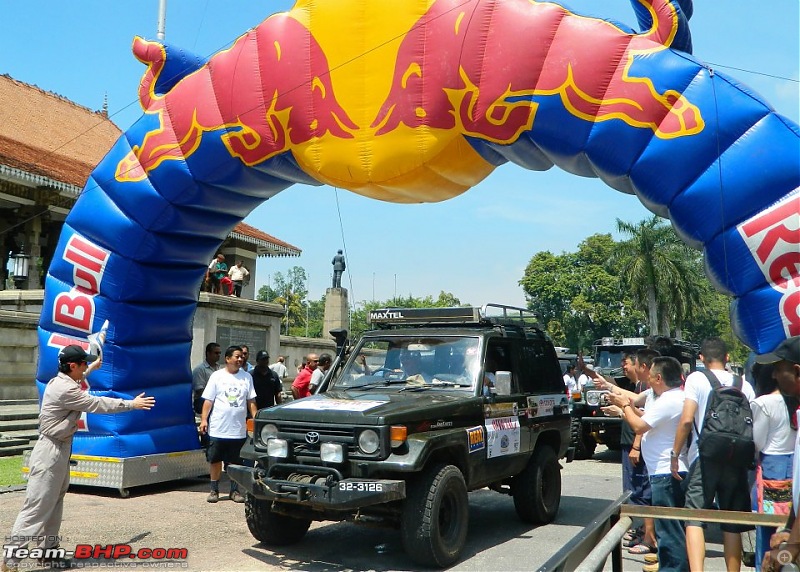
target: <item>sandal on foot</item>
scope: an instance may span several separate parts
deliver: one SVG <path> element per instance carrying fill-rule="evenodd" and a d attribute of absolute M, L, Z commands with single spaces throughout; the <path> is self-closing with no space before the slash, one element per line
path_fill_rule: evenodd
<path fill-rule="evenodd" d="M 630 554 L 639 555 L 657 553 L 657 549 L 649 544 L 642 542 L 631 547 L 627 550 Z"/>
<path fill-rule="evenodd" d="M 626 531 L 622 538 L 627 541 L 630 540 L 635 537 L 638 533 L 638 529 L 634 528 L 631 528 Z"/>
<path fill-rule="evenodd" d="M 624 540 L 622 543 L 623 547 L 628 548 L 641 544 L 643 539 L 643 535 L 636 535 L 628 540 Z"/>

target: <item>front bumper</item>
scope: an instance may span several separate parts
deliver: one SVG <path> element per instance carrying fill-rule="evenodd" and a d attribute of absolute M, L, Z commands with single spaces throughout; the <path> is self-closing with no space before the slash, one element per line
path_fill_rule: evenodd
<path fill-rule="evenodd" d="M 399 480 L 352 478 L 345 478 L 335 469 L 323 467 L 310 467 L 306 465 L 276 464 L 267 471 L 262 469 L 230 464 L 226 469 L 228 476 L 256 498 L 298 504 L 315 508 L 337 510 L 347 510 L 404 499 L 406 495 L 405 481 Z M 279 472 L 283 474 L 289 474 L 291 478 L 279 478 L 272 476 Z"/>
<path fill-rule="evenodd" d="M 617 425 L 621 425 L 622 419 L 618 417 L 597 416 L 593 417 L 583 416 L 580 421 L 584 424 L 600 424 Z"/>

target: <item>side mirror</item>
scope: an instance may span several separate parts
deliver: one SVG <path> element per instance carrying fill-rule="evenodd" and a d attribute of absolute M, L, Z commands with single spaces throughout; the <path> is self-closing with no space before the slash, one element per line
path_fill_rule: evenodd
<path fill-rule="evenodd" d="M 330 335 L 334 338 L 336 344 L 337 354 L 341 354 L 342 350 L 346 343 L 347 339 L 348 331 L 342 328 L 337 328 L 329 331 Z"/>
<path fill-rule="evenodd" d="M 495 374 L 495 390 L 497 395 L 511 395 L 511 380 L 512 376 L 511 372 L 507 371 L 496 371 Z"/>

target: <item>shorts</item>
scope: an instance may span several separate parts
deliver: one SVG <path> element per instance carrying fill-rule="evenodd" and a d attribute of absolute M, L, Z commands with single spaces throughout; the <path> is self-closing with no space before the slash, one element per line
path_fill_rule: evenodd
<path fill-rule="evenodd" d="M 690 467 L 686 486 L 685 507 L 695 509 L 713 509 L 715 498 L 720 510 L 751 512 L 750 489 L 749 491 L 747 468 L 733 469 L 728 465 L 712 462 L 698 457 Z M 755 529 L 752 525 L 743 525 L 722 523 L 720 526 L 723 532 L 739 533 Z M 686 526 L 697 526 L 705 528 L 705 523 L 698 521 L 686 521 Z"/>
<path fill-rule="evenodd" d="M 238 439 L 215 438 L 211 437 L 209 440 L 209 445 L 206 454 L 207 462 L 212 463 L 223 462 L 227 464 L 242 464 L 242 460 L 240 456 L 241 449 L 245 443 L 246 438 Z"/>

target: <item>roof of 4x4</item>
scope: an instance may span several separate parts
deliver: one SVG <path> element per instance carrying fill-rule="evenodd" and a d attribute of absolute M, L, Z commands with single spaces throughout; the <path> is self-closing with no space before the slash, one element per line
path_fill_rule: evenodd
<path fill-rule="evenodd" d="M 496 304 L 487 304 L 482 307 L 411 308 L 390 308 L 371 310 L 368 315 L 368 322 L 378 329 L 387 329 L 404 327 L 459 326 L 501 326 L 540 330 L 542 329 L 535 314 L 526 309 Z"/>

